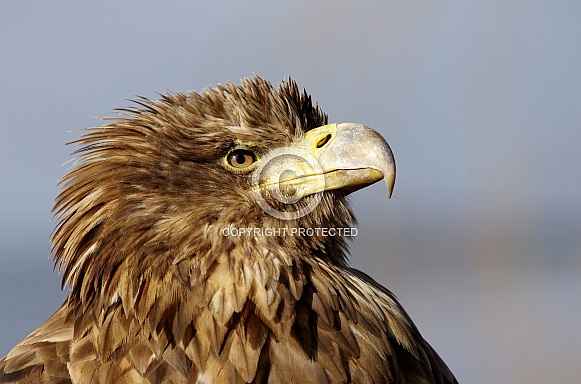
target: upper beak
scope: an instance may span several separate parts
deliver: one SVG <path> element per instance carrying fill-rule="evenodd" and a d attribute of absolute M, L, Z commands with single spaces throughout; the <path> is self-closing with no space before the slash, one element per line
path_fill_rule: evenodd
<path fill-rule="evenodd" d="M 258 184 L 260 189 L 275 187 L 285 189 L 285 194 L 293 196 L 293 201 L 314 193 L 330 190 L 340 189 L 349 193 L 384 179 L 387 185 L 389 198 L 393 194 L 396 171 L 395 161 L 390 147 L 383 137 L 373 129 L 358 123 L 341 123 L 322 126 L 306 132 L 304 138 L 288 147 L 278 148 L 264 157 L 259 168 Z"/>

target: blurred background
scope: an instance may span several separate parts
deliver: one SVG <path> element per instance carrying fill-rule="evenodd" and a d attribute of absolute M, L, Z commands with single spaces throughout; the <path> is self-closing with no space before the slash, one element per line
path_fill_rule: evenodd
<path fill-rule="evenodd" d="M 581 159 L 581 1 L 385 1 L 203 2 L 173 1 L 27 2 L 6 0 L 0 6 L 0 356 L 50 316 L 64 300 L 58 274 L 51 269 L 49 237 L 55 225 L 50 210 L 58 192 L 57 179 L 67 171 L 73 146 L 63 145 L 79 136 L 75 129 L 102 124 L 98 116 L 111 116 L 115 107 L 126 105 L 135 94 L 156 98 L 157 92 L 197 90 L 230 80 L 236 82 L 255 73 L 277 84 L 289 74 L 309 91 L 334 122 L 357 121 L 378 129 L 392 146 L 399 167 L 394 198 L 387 200 L 385 185 L 377 184 L 352 196 L 360 231 L 352 246 L 352 263 L 395 292 L 422 332 L 463 383 L 575 383 L 581 375 Z"/>

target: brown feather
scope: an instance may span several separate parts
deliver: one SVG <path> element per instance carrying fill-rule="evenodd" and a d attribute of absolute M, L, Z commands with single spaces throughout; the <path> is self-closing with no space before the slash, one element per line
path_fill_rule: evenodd
<path fill-rule="evenodd" d="M 290 78 L 277 88 L 257 76 L 237 85 L 229 83 L 199 93 L 165 94 L 158 101 L 139 97 L 133 106 L 120 109 L 121 116 L 109 119 L 108 124 L 87 130 L 77 141 L 77 166 L 63 178 L 54 211 L 59 221 L 51 241 L 55 262 L 70 290 L 64 306 L 0 360 L 0 383 L 390 383 L 456 383 L 452 374 L 434 350 L 428 345 L 392 294 L 363 273 L 350 269 L 346 263 L 346 238 L 318 236 L 223 236 L 224 228 L 273 228 L 348 227 L 356 224 L 342 191 L 325 191 L 315 211 L 297 220 L 285 221 L 267 215 L 254 201 L 248 172 L 231 172 L 221 164 L 230 149 L 242 144 L 259 155 L 303 137 L 308 130 L 327 124 L 327 117 Z M 307 205 L 314 196 L 305 196 L 296 205 Z"/>

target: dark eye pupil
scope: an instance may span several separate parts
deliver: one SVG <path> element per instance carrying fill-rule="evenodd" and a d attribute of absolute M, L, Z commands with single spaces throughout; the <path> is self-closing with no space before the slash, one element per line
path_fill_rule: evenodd
<path fill-rule="evenodd" d="M 241 165 L 245 163 L 246 161 L 246 156 L 242 154 L 237 154 L 235 157 L 235 162 Z"/>

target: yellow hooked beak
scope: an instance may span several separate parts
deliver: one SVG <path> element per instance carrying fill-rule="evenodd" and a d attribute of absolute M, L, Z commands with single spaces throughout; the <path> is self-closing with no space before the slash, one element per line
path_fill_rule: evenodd
<path fill-rule="evenodd" d="M 384 138 L 374 130 L 361 124 L 353 123 L 341 123 L 322 126 L 308 131 L 303 138 L 289 146 L 275 149 L 261 159 L 262 164 L 258 184 L 260 190 L 275 187 L 289 191 L 295 201 L 305 196 L 319 192 L 340 189 L 350 193 L 384 179 L 388 189 L 388 197 L 392 195 L 395 182 L 396 170 L 395 161 L 390 147 Z"/>

